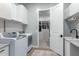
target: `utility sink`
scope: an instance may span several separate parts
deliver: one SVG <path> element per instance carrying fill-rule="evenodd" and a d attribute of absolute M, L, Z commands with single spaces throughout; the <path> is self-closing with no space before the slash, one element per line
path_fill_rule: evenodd
<path fill-rule="evenodd" d="M 64 45 L 65 49 L 65 56 L 79 56 L 79 39 L 77 39 L 73 37 L 64 37 L 65 43 L 65 47 Z"/>
<path fill-rule="evenodd" d="M 65 39 L 66 40 L 78 47 L 79 47 L 79 39 L 73 38 L 75 37 L 64 37 Z"/>
<path fill-rule="evenodd" d="M 71 40 L 70 42 L 76 46 L 77 47 L 79 47 L 79 40 Z"/>

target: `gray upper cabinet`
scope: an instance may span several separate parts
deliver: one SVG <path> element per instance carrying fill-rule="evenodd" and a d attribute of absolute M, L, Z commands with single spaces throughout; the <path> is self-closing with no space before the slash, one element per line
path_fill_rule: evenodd
<path fill-rule="evenodd" d="M 17 5 L 17 19 L 18 21 L 24 23 L 22 24 L 27 24 L 27 9 L 22 5 Z"/>
<path fill-rule="evenodd" d="M 23 24 L 27 24 L 27 9 L 22 5 L 18 5 L 11 3 L 0 3 L 0 17 L 3 18 L 7 19 L 8 20 L 12 20 L 23 23 Z"/>
<path fill-rule="evenodd" d="M 11 12 L 10 8 L 10 4 L 4 3 L 0 3 L 0 17 L 3 18 L 10 19 L 11 17 L 11 15 L 10 10 Z"/>
<path fill-rule="evenodd" d="M 72 3 L 71 5 L 70 3 L 70 7 L 69 5 L 65 10 L 65 18 L 64 16 L 65 19 L 69 18 L 73 16 L 79 12 L 79 3 Z"/>

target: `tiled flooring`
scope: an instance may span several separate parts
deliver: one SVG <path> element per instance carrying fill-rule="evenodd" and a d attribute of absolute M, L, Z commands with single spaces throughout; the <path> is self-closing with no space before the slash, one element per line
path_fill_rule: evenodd
<path fill-rule="evenodd" d="M 60 56 L 58 54 L 53 51 L 49 49 L 44 49 L 46 48 L 42 49 L 44 48 L 32 48 L 31 51 L 26 55 L 31 56 Z"/>

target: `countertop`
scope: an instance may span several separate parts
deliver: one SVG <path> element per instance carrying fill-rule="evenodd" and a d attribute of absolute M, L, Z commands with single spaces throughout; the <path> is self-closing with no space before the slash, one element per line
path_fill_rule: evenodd
<path fill-rule="evenodd" d="M 64 37 L 64 39 L 69 41 L 72 40 L 79 40 L 73 37 Z"/>
<path fill-rule="evenodd" d="M 77 47 L 79 47 L 79 39 L 78 39 L 71 37 L 64 37 L 64 39 L 70 43 L 71 43 Z"/>

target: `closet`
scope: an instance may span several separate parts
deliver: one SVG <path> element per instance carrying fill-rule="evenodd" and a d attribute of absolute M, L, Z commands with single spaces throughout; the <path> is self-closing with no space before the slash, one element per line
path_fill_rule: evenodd
<path fill-rule="evenodd" d="M 39 13 L 39 47 L 42 48 L 49 48 L 50 44 L 49 46 L 50 39 L 49 35 L 50 37 L 49 33 L 50 35 L 50 20 L 49 22 L 50 16 L 50 10 L 49 9 L 47 10 L 40 10 Z"/>

